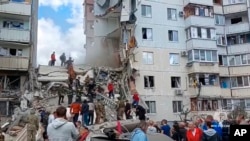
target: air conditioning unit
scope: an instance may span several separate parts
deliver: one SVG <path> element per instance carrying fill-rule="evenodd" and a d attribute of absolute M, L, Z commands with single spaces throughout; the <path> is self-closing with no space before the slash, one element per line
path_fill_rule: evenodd
<path fill-rule="evenodd" d="M 179 12 L 179 17 L 184 17 L 184 12 L 182 11 Z"/>
<path fill-rule="evenodd" d="M 180 89 L 176 89 L 175 91 L 175 95 L 181 96 L 182 94 L 183 96 L 183 91 Z"/>
<path fill-rule="evenodd" d="M 182 57 L 186 57 L 187 56 L 187 52 L 186 51 L 182 51 L 181 54 Z"/>

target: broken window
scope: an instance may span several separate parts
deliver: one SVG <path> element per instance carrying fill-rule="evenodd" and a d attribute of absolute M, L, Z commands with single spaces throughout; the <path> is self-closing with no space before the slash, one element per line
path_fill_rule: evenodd
<path fill-rule="evenodd" d="M 177 53 L 171 53 L 169 54 L 170 56 L 169 57 L 170 65 L 179 65 L 179 54 Z"/>
<path fill-rule="evenodd" d="M 6 28 L 11 28 L 24 29 L 24 23 L 19 21 L 3 21 L 3 27 Z"/>
<path fill-rule="evenodd" d="M 181 84 L 181 78 L 179 77 L 171 77 L 171 87 L 174 88 L 180 88 Z"/>
<path fill-rule="evenodd" d="M 7 85 L 8 89 L 10 89 L 15 90 L 20 89 L 20 76 L 7 76 Z"/>
<path fill-rule="evenodd" d="M 144 76 L 144 87 L 147 88 L 154 88 L 155 84 L 154 86 L 154 76 Z"/>
<path fill-rule="evenodd" d="M 170 30 L 168 32 L 169 41 L 178 41 L 178 31 Z"/>
<path fill-rule="evenodd" d="M 15 49 L 9 49 L 9 54 L 12 56 L 16 56 L 17 52 L 17 50 Z"/>
<path fill-rule="evenodd" d="M 242 22 L 242 17 L 237 17 L 239 18 L 232 18 L 231 20 L 231 24 L 237 24 Z"/>
<path fill-rule="evenodd" d="M 145 39 L 152 40 L 153 39 L 152 36 L 152 28 L 142 28 L 142 38 Z"/>
<path fill-rule="evenodd" d="M 152 15 L 151 6 L 149 5 L 142 5 L 141 8 L 141 13 L 143 17 L 152 17 Z"/>

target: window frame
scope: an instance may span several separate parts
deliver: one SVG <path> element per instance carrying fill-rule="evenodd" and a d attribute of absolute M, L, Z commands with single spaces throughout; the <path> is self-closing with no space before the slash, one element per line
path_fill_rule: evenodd
<path fill-rule="evenodd" d="M 150 28 L 142 27 L 142 40 L 148 40 L 150 41 L 151 40 L 152 42 L 153 38 L 153 28 Z M 151 30 L 151 38 L 148 38 L 148 37 L 145 39 L 144 39 L 143 35 L 143 31 L 145 28 L 146 36 L 147 36 L 148 29 L 150 32 Z"/>
<path fill-rule="evenodd" d="M 155 87 L 155 76 L 149 75 L 144 75 L 144 89 L 154 89 Z M 154 86 L 149 86 L 152 84 L 148 83 L 150 84 L 147 83 L 150 82 L 149 78 L 150 79 L 151 76 L 153 80 L 153 84 L 152 85 Z M 148 82 L 145 82 L 145 80 L 148 81 Z M 147 76 L 148 78 L 149 79 L 146 78 Z M 145 85 L 147 84 L 148 86 Z M 148 80 L 146 80 L 146 79 L 147 79 Z"/>
<path fill-rule="evenodd" d="M 148 106 L 147 113 L 150 114 L 156 114 L 157 113 L 156 102 L 157 101 L 151 101 L 153 100 L 149 101 L 145 101 L 146 105 Z M 152 105 L 153 103 L 153 107 Z M 151 110 L 151 108 L 152 108 L 152 109 Z"/>
<path fill-rule="evenodd" d="M 179 40 L 179 35 L 178 30 L 168 30 L 168 40 L 171 42 L 178 42 Z M 177 39 L 175 40 L 174 41 L 175 37 L 174 39 L 175 35 L 174 37 L 175 33 L 177 35 Z M 171 41 L 171 39 L 172 39 L 172 40 Z"/>
<path fill-rule="evenodd" d="M 150 5 L 141 5 L 141 16 L 145 18 L 152 18 L 152 6 Z M 145 15 L 142 14 L 144 14 L 143 11 L 144 9 L 145 11 Z M 148 10 L 148 9 L 150 9 L 150 15 Z M 149 14 L 149 15 L 148 16 L 148 14 Z"/>
<path fill-rule="evenodd" d="M 171 87 L 171 89 L 180 89 L 181 87 L 181 77 L 179 76 L 171 76 L 170 79 L 171 83 L 170 81 Z M 177 87 L 172 87 L 172 80 L 173 82 L 175 78 L 175 82 L 176 81 L 179 81 L 179 85 L 178 82 L 177 83 Z M 176 80 L 176 79 L 177 79 L 178 80 Z"/>
<path fill-rule="evenodd" d="M 183 108 L 182 110 L 183 106 L 183 101 L 179 100 L 175 100 L 173 101 L 172 102 L 172 109 L 173 113 L 177 114 L 182 112 Z M 174 106 L 174 105 L 176 105 L 176 111 Z M 182 107 L 179 107 L 179 103 L 180 105 Z"/>
<path fill-rule="evenodd" d="M 169 53 L 169 64 L 173 66 L 177 66 L 180 65 L 180 54 L 178 53 Z M 173 55 L 173 61 L 175 57 L 174 58 L 175 54 L 178 59 L 177 63 L 178 62 L 179 63 L 173 64 L 171 62 L 171 55 Z M 175 62 L 174 60 L 173 62 Z"/>
<path fill-rule="evenodd" d="M 153 52 L 143 51 L 142 53 L 142 57 L 143 61 L 142 61 L 144 65 L 153 65 L 154 63 L 154 53 Z M 149 59 L 149 55 L 152 55 L 152 62 L 148 61 L 151 59 Z M 146 58 L 143 57 L 147 56 L 146 57 Z M 146 59 L 146 63 L 145 60 L 144 59 Z"/>
<path fill-rule="evenodd" d="M 167 8 L 167 16 L 168 20 L 177 21 L 177 9 L 173 8 Z M 172 19 L 172 13 L 173 11 L 175 15 L 175 19 Z"/>

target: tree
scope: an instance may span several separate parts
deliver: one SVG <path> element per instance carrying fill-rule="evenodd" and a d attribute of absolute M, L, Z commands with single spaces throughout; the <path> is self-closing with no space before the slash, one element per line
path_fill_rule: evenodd
<path fill-rule="evenodd" d="M 228 118 L 232 119 L 236 119 L 238 115 L 243 114 L 246 118 L 248 114 L 245 110 L 245 107 L 243 106 L 236 106 L 229 114 L 228 112 L 228 116 L 227 114 Z"/>
<path fill-rule="evenodd" d="M 179 117 L 181 121 L 185 121 L 186 120 L 188 115 L 191 111 L 189 108 L 186 108 L 184 111 L 184 104 L 182 107 L 182 111 L 180 112 Z M 183 117 L 182 118 L 182 116 L 183 116 Z"/>

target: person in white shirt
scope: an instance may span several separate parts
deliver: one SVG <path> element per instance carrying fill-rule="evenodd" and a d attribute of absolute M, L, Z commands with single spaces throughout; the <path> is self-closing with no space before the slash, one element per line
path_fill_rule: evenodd
<path fill-rule="evenodd" d="M 55 113 L 57 112 L 54 112 L 50 114 L 48 120 L 48 124 L 52 123 L 55 119 Z"/>
<path fill-rule="evenodd" d="M 149 123 L 149 125 L 147 129 L 147 133 L 152 134 L 157 133 L 157 130 L 155 126 L 154 128 L 154 121 L 150 120 Z"/>
<path fill-rule="evenodd" d="M 88 102 L 89 108 L 89 124 L 91 125 L 95 124 L 93 123 L 94 117 L 94 112 L 95 106 L 93 102 L 91 101 Z"/>

